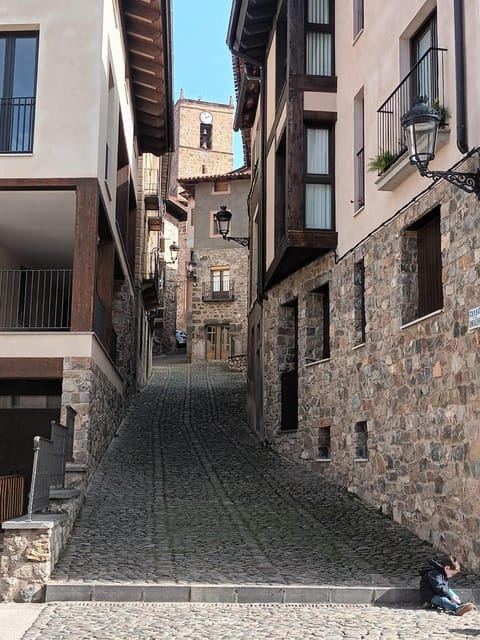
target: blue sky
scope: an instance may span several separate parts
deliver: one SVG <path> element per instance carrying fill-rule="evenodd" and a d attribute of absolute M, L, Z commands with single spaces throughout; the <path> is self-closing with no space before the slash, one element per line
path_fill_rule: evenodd
<path fill-rule="evenodd" d="M 231 0 L 172 0 L 173 14 L 173 54 L 174 76 L 174 102 L 179 98 L 180 89 L 183 88 L 185 98 L 223 103 L 228 104 L 231 95 L 235 99 L 231 55 L 226 43 L 226 39 L 231 7 Z M 244 163 L 240 133 L 234 135 L 234 169 L 239 167 Z"/>

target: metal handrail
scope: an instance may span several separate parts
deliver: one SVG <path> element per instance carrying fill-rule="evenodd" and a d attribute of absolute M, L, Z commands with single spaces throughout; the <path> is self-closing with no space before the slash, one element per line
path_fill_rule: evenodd
<path fill-rule="evenodd" d="M 6 97 L 0 98 L 0 153 L 31 153 L 33 149 L 33 139 L 35 108 L 36 101 L 35 97 Z"/>
<path fill-rule="evenodd" d="M 143 187 L 145 196 L 157 196 L 159 193 L 159 173 L 158 169 L 150 168 L 145 168 L 143 174 L 144 182 Z"/>
<path fill-rule="evenodd" d="M 4 331 L 19 330 L 69 330 L 71 323 L 71 308 L 73 271 L 69 269 L 42 269 L 38 270 L 0 270 L 0 330 Z"/>
<path fill-rule="evenodd" d="M 71 453 L 70 448 L 73 441 L 72 435 L 65 426 L 51 421 L 51 438 L 47 439 L 39 436 L 34 437 L 34 458 L 28 508 L 28 519 L 31 520 L 33 513 L 48 507 L 51 488 L 63 488 L 65 479 L 65 464 L 67 459 L 71 459 Z"/>
<path fill-rule="evenodd" d="M 384 159 L 384 169 L 391 165 L 405 152 L 406 148 L 401 122 L 401 118 L 411 107 L 415 98 L 421 95 L 426 98 L 429 106 L 439 109 L 444 109 L 445 91 L 444 64 L 444 55 L 447 50 L 443 48 L 431 47 L 412 68 L 402 81 L 377 110 L 377 128 L 378 156 Z"/>
<path fill-rule="evenodd" d="M 202 300 L 211 302 L 216 301 L 234 301 L 234 281 L 230 281 L 228 289 L 226 290 L 223 289 L 214 291 L 213 287 L 211 283 L 203 283 L 202 288 Z"/>

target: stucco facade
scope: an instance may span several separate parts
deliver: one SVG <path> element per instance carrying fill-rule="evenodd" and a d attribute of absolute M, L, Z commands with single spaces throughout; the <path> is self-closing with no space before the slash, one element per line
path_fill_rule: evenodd
<path fill-rule="evenodd" d="M 0 146 L 0 440 L 0 476 L 16 471 L 30 485 L 32 441 L 29 434 L 50 437 L 50 418 L 72 422 L 74 429 L 72 458 L 86 487 L 122 417 L 128 400 L 148 378 L 151 366 L 152 334 L 151 314 L 159 305 L 158 271 L 151 268 L 148 218 L 154 205 L 158 216 L 167 190 L 168 160 L 161 160 L 173 146 L 172 113 L 170 89 L 171 59 L 168 3 L 150 2 L 150 18 L 139 20 L 132 7 L 127 15 L 122 0 L 71 3 L 61 12 L 57 2 L 7 1 L 0 7 L 1 75 Z M 147 39 L 154 28 L 157 42 L 148 52 L 155 65 L 148 94 L 148 105 L 155 105 L 155 116 L 145 114 L 145 89 L 134 79 L 142 70 L 141 59 L 131 69 L 128 62 L 143 46 L 137 43 L 134 55 L 132 41 L 140 33 Z M 148 154 L 155 158 L 156 177 L 146 192 L 143 157 Z"/>

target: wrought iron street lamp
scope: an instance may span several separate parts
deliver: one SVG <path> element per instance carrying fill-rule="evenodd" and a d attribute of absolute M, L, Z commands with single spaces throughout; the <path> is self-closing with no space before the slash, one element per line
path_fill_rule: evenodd
<path fill-rule="evenodd" d="M 441 118 L 436 110 L 428 106 L 426 98 L 418 98 L 411 109 L 401 117 L 401 122 L 405 135 L 410 163 L 417 166 L 421 176 L 436 179 L 442 178 L 469 193 L 475 193 L 480 200 L 480 171 L 465 173 L 450 171 L 429 171 L 428 166 L 429 162 L 434 159 L 437 136 Z"/>
<path fill-rule="evenodd" d="M 230 224 L 232 214 L 225 205 L 221 205 L 220 209 L 215 215 L 215 219 L 217 230 L 224 240 L 233 241 L 245 247 L 249 247 L 249 237 L 239 237 L 229 236 Z"/>
<path fill-rule="evenodd" d="M 169 246 L 171 260 L 169 264 L 174 264 L 178 258 L 179 246 L 175 241 Z"/>

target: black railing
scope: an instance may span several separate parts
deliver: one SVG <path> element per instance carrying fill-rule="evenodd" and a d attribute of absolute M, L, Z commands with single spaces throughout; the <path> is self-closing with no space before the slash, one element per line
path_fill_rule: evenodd
<path fill-rule="evenodd" d="M 226 301 L 230 302 L 234 300 L 234 282 L 230 282 L 228 286 L 223 286 L 220 290 L 216 287 L 215 287 L 210 283 L 203 283 L 202 297 L 202 301 L 207 302 Z"/>
<path fill-rule="evenodd" d="M 365 163 L 364 148 L 362 147 L 356 154 L 355 160 L 356 182 L 357 187 L 356 192 L 355 211 L 356 211 L 365 205 Z"/>
<path fill-rule="evenodd" d="M 444 97 L 444 55 L 447 50 L 439 48 L 430 48 L 410 71 L 395 90 L 380 107 L 377 112 L 378 154 L 377 159 L 382 172 L 391 165 L 405 152 L 406 148 L 401 122 L 401 118 L 413 105 L 414 99 L 423 95 L 427 100 L 429 106 L 438 110 L 440 115 L 445 112 Z"/>
<path fill-rule="evenodd" d="M 72 270 L 48 270 L 0 270 L 0 330 L 66 330 L 70 329 L 71 318 Z"/>
<path fill-rule="evenodd" d="M 31 153 L 33 148 L 33 137 L 35 110 L 35 97 L 5 97 L 0 99 L 0 153 Z"/>
<path fill-rule="evenodd" d="M 31 519 L 33 513 L 49 506 L 49 493 L 51 488 L 64 488 L 66 460 L 72 459 L 72 451 L 68 449 L 73 439 L 68 429 L 52 420 L 51 427 L 51 438 L 47 439 L 38 436 L 34 437 L 34 457 L 28 509 L 28 519 Z"/>
<path fill-rule="evenodd" d="M 144 181 L 144 196 L 155 196 L 159 195 L 159 173 L 158 169 L 146 168 L 143 173 Z"/>

